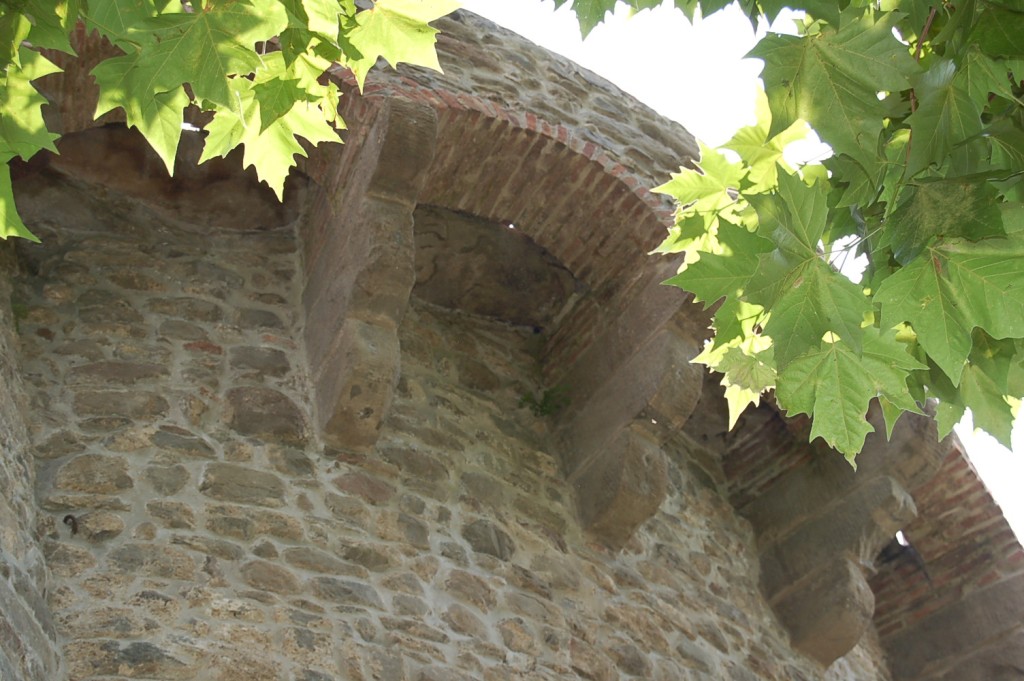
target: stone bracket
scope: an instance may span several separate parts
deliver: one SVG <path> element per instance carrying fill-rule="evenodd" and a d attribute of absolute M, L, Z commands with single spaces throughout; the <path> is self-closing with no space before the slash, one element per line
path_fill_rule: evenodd
<path fill-rule="evenodd" d="M 740 509 L 756 531 L 761 559 L 761 587 L 771 605 L 792 636 L 794 647 L 826 666 L 853 649 L 873 617 L 874 599 L 864 574 L 881 548 L 918 515 L 915 503 L 907 489 L 920 484 L 936 471 L 949 444 L 936 444 L 934 423 L 926 417 L 905 416 L 896 426 L 891 441 L 886 441 L 878 413 L 869 415 L 876 428 L 859 457 L 856 472 L 834 452 L 824 452 L 778 479 L 770 488 Z"/>
<path fill-rule="evenodd" d="M 303 229 L 306 275 L 303 303 L 306 318 L 305 339 L 314 389 L 318 424 L 326 446 L 351 451 L 366 451 L 374 447 L 390 407 L 400 371 L 400 352 L 397 330 L 406 310 L 414 281 L 413 212 L 435 150 L 438 119 L 431 108 L 399 99 L 386 99 L 367 105 L 349 117 L 363 117 L 360 136 L 350 138 L 340 154 L 332 154 L 310 163 L 310 172 L 321 191 Z"/>
<path fill-rule="evenodd" d="M 690 364 L 696 344 L 671 323 L 657 332 L 610 372 L 607 357 L 591 354 L 584 359 L 598 364 L 591 371 L 607 376 L 602 384 L 583 399 L 577 392 L 575 398 L 581 401 L 561 427 L 563 470 L 576 491 L 577 507 L 583 528 L 611 548 L 620 548 L 640 525 L 656 512 L 667 494 L 667 462 L 660 448 L 671 434 L 681 428 L 697 403 L 701 389 L 700 368 Z"/>

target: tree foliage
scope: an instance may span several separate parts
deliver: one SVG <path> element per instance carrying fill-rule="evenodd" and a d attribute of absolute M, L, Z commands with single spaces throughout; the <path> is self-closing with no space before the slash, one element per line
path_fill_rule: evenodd
<path fill-rule="evenodd" d="M 1011 424 L 1024 389 L 1024 2 L 985 0 L 802 0 L 785 6 L 804 11 L 795 35 L 767 34 L 748 55 L 764 61 L 758 123 L 740 131 L 719 150 L 702 147 L 698 168 L 684 169 L 657 190 L 677 199 L 676 223 L 659 252 L 686 254 L 682 271 L 668 282 L 693 293 L 698 301 L 714 307 L 713 336 L 697 360 L 722 373 L 732 420 L 772 387 L 778 404 L 789 413 L 810 415 L 813 439 L 818 436 L 853 460 L 872 428 L 865 418 L 871 399 L 880 402 L 889 433 L 901 413 L 922 411 L 926 400 L 936 399 L 940 435 L 946 435 L 969 407 L 977 424 L 1009 447 Z M 822 165 L 789 166 L 781 151 L 809 125 L 834 152 Z M 616 0 L 572 0 L 584 35 L 616 6 Z M 777 0 L 739 0 L 752 22 L 775 18 L 784 6 Z M 720 10 L 721 0 L 675 0 L 675 5 L 690 16 Z M 864 257 L 868 267 L 856 284 L 836 267 L 853 253 Z M 637 10 L 662 4 L 655 0 L 621 0 Z"/>
<path fill-rule="evenodd" d="M 288 173 L 305 150 L 301 143 L 340 142 L 337 131 L 345 126 L 337 111 L 341 94 L 336 83 L 323 75 L 334 63 L 351 68 L 361 88 L 369 69 L 381 58 L 393 65 L 403 62 L 439 69 L 434 44 L 436 31 L 428 23 L 456 9 L 456 0 L 377 0 L 370 8 L 360 9 L 353 0 L 3 0 L 0 4 L 0 65 L 3 69 L 0 98 L 0 235 L 34 238 L 17 215 L 7 162 L 16 157 L 27 160 L 43 148 L 54 152 L 57 135 L 47 130 L 40 108 L 46 102 L 30 82 L 59 69 L 43 55 L 47 49 L 73 54 L 69 35 L 79 21 L 108 40 L 123 53 L 103 60 L 91 72 L 100 90 L 95 117 L 122 108 L 128 124 L 140 130 L 172 173 L 188 106 L 206 113 L 204 161 L 243 146 L 243 159 L 281 198 Z"/>

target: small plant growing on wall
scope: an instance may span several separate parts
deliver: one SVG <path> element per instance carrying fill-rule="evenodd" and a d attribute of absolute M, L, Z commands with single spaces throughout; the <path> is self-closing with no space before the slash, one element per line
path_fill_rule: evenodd
<path fill-rule="evenodd" d="M 518 406 L 521 408 L 526 407 L 532 412 L 534 416 L 540 417 L 553 416 L 569 405 L 569 398 L 567 394 L 567 390 L 563 385 L 550 388 L 544 389 L 538 396 L 531 393 L 524 394 L 520 399 Z"/>

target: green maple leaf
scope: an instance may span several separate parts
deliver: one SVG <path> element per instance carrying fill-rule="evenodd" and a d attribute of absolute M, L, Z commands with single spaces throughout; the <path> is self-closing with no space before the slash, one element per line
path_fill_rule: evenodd
<path fill-rule="evenodd" d="M 741 162 L 730 162 L 718 151 L 699 143 L 700 160 L 695 169 L 683 169 L 680 173 L 672 174 L 670 181 L 656 187 L 652 191 L 672 196 L 684 210 L 683 214 L 719 212 L 726 209 L 736 203 L 735 193 L 747 171 Z"/>
<path fill-rule="evenodd" d="M 782 165 L 789 173 L 794 171 L 783 159 L 783 152 L 790 143 L 805 138 L 810 130 L 804 121 L 794 122 L 790 127 L 769 139 L 771 116 L 767 98 L 763 89 L 759 88 L 755 106 L 756 125 L 743 127 L 723 146 L 738 153 L 750 168 L 747 179 L 750 184 L 748 191 L 755 193 L 767 191 L 776 186 L 778 175 L 778 166 Z"/>
<path fill-rule="evenodd" d="M 876 22 L 868 16 L 847 20 L 839 30 L 826 25 L 816 33 L 804 37 L 768 35 L 748 55 L 765 60 L 763 76 L 772 114 L 771 135 L 779 133 L 800 119 L 807 121 L 837 153 L 845 153 L 870 169 L 877 161 L 877 144 L 887 113 L 886 105 L 876 97 L 878 91 L 900 91 L 910 87 L 908 77 L 919 69 L 905 48 L 892 34 L 893 17 L 887 15 Z"/>
<path fill-rule="evenodd" d="M 19 10 L 32 18 L 32 27 L 27 38 L 28 42 L 34 47 L 58 50 L 70 54 L 74 54 L 68 35 L 78 18 L 79 10 L 79 3 L 75 0 L 28 0 Z"/>
<path fill-rule="evenodd" d="M 907 353 L 891 331 L 884 334 L 873 328 L 865 329 L 863 351 L 859 356 L 842 343 L 822 342 L 817 348 L 806 352 L 789 364 L 778 376 L 777 397 L 780 405 L 791 414 L 806 414 L 812 417 L 811 440 L 820 437 L 828 444 L 843 453 L 851 462 L 862 447 L 866 435 L 874 430 L 865 417 L 871 400 L 880 396 L 903 409 L 917 410 L 907 387 L 908 372 L 927 368 Z"/>
<path fill-rule="evenodd" d="M 727 253 L 702 253 L 699 260 L 688 265 L 677 275 L 664 282 L 694 293 L 696 302 L 704 302 L 706 307 L 724 297 L 735 296 L 741 291 L 754 272 L 758 262 L 758 254 L 771 249 L 771 243 L 741 227 L 723 223 L 718 229 L 717 237 Z"/>
<path fill-rule="evenodd" d="M 455 0 L 377 0 L 372 8 L 358 12 L 355 17 L 356 25 L 347 35 L 348 42 L 363 56 L 348 61 L 361 90 L 367 74 L 381 56 L 393 67 L 402 62 L 441 71 L 434 46 L 437 30 L 426 24 L 458 9 L 459 5 Z"/>
<path fill-rule="evenodd" d="M 983 109 L 988 104 L 991 93 L 1010 99 L 1014 97 L 1006 63 L 997 62 L 972 45 L 967 50 L 960 67 L 954 78 L 955 82 L 966 91 L 968 95 L 977 106 Z"/>
<path fill-rule="evenodd" d="M 304 100 L 306 92 L 295 79 L 274 78 L 254 85 L 253 93 L 259 103 L 261 130 L 264 130 L 277 120 L 288 113 L 297 101 Z"/>
<path fill-rule="evenodd" d="M 144 136 L 163 161 L 169 174 L 173 175 L 174 164 L 184 117 L 183 112 L 190 100 L 181 86 L 166 92 L 162 92 L 143 97 L 133 91 L 134 60 L 130 57 L 106 59 L 93 69 L 92 74 L 101 85 L 95 114 L 97 118 L 107 112 L 120 107 L 124 110 L 127 124 L 136 127 Z"/>
<path fill-rule="evenodd" d="M 954 385 L 958 384 L 972 346 L 971 333 L 978 326 L 995 339 L 1024 337 L 1024 240 L 1011 239 L 990 239 L 975 243 L 959 240 L 943 241 L 930 245 L 915 259 L 883 281 L 873 300 L 881 307 L 881 322 L 884 327 L 892 327 L 901 322 L 912 324 L 922 348 Z"/>
<path fill-rule="evenodd" d="M 208 133 L 200 163 L 216 156 L 225 156 L 238 145 L 244 145 L 243 162 L 244 167 L 254 166 L 260 179 L 274 190 L 279 199 L 283 198 L 284 184 L 290 169 L 296 164 L 295 155 L 305 156 L 306 152 L 296 138 L 301 137 L 315 145 L 321 142 L 339 142 L 338 135 L 325 119 L 324 114 L 315 103 L 299 100 L 285 113 L 266 126 L 262 126 L 261 103 L 255 92 L 256 85 L 245 79 L 236 79 L 232 84 L 235 96 L 240 105 L 236 111 L 218 111 L 211 122 L 205 128 Z"/>
<path fill-rule="evenodd" d="M 1001 211 L 997 198 L 998 190 L 982 178 L 969 176 L 934 180 L 924 180 L 908 185 L 903 194 L 904 201 L 890 216 L 887 228 L 891 235 L 890 243 L 895 257 L 901 264 L 907 264 L 917 257 L 933 237 L 963 237 L 975 241 L 989 237 L 1005 236 Z"/>
<path fill-rule="evenodd" d="M 340 16 L 350 17 L 356 15 L 356 8 L 351 0 L 341 3 L 337 0 L 281 0 L 290 13 L 300 20 L 303 28 L 334 43 L 338 41 L 341 21 Z"/>
<path fill-rule="evenodd" d="M 87 9 L 84 13 L 84 22 L 88 31 L 97 30 L 112 43 L 126 51 L 132 51 L 142 43 L 153 43 L 156 37 L 146 29 L 147 22 L 158 14 L 157 8 L 152 0 L 89 0 Z"/>
<path fill-rule="evenodd" d="M 975 426 L 983 429 L 1009 449 L 1014 418 L 1010 405 L 1004 397 L 1009 395 L 1008 381 L 1011 368 L 1017 359 L 1015 342 L 1007 340 L 996 340 L 977 330 L 974 334 L 974 344 L 969 360 L 960 381 L 960 390 L 963 404 L 972 411 Z"/>
<path fill-rule="evenodd" d="M 1005 119 L 992 123 L 986 132 L 993 145 L 991 158 L 993 167 L 1016 171 L 1024 170 L 1024 131 L 1014 125 L 1012 121 Z"/>
<path fill-rule="evenodd" d="M 0 158 L 0 238 L 19 237 L 38 243 L 39 239 L 26 227 L 18 213 L 14 198 L 8 161 L 13 157 L 9 155 Z"/>
<path fill-rule="evenodd" d="M 727 350 L 714 369 L 724 374 L 721 383 L 725 388 L 725 396 L 729 412 L 729 428 L 732 429 L 747 406 L 751 404 L 757 405 L 763 392 L 775 387 L 777 377 L 770 347 L 759 353 L 748 354 L 739 347 L 734 346 Z"/>
<path fill-rule="evenodd" d="M 1011 10 L 996 6 L 990 6 L 985 9 L 978 18 L 971 34 L 971 39 L 977 42 L 982 51 L 992 56 L 1019 57 L 1024 56 L 1024 12 Z"/>
<path fill-rule="evenodd" d="M 18 62 L 9 64 L 4 72 L 0 89 L 0 153 L 8 158 L 18 156 L 27 161 L 42 148 L 57 152 L 53 142 L 58 136 L 50 132 L 46 127 L 41 107 L 48 102 L 32 85 L 31 81 L 50 74 L 60 72 L 60 68 L 38 53 L 23 46 L 18 50 Z"/>
<path fill-rule="evenodd" d="M 606 15 L 613 11 L 618 0 L 572 0 L 572 8 L 577 17 L 582 37 L 585 39 L 596 26 L 603 21 Z M 555 0 L 555 9 L 560 8 L 568 0 Z M 639 9 L 643 9 L 653 5 L 646 3 L 642 5 L 634 5 Z"/>
<path fill-rule="evenodd" d="M 907 176 L 912 177 L 933 163 L 941 163 L 956 144 L 981 132 L 983 127 L 980 108 L 967 88 L 971 81 L 961 81 L 955 77 L 956 71 L 952 61 L 940 61 L 921 77 L 914 87 L 919 103 L 918 108 L 907 120 L 911 130 L 911 144 L 907 165 Z"/>
<path fill-rule="evenodd" d="M 816 347 L 827 332 L 835 333 L 848 345 L 856 351 L 860 350 L 863 331 L 861 327 L 866 313 L 870 312 L 870 303 L 859 287 L 834 270 L 820 258 L 807 260 L 788 275 L 787 289 L 769 310 L 771 315 L 763 331 L 775 340 L 775 356 L 779 367 L 783 368 L 796 357 L 811 347 Z"/>
<path fill-rule="evenodd" d="M 750 197 L 760 220 L 759 232 L 769 237 L 776 246 L 774 251 L 759 255 L 758 268 L 747 287 L 747 298 L 772 313 L 764 330 L 775 341 L 775 359 L 780 369 L 809 348 L 817 347 L 826 333 L 834 333 L 856 350 L 860 350 L 861 325 L 870 305 L 860 288 L 835 271 L 824 261 L 818 247 L 828 218 L 827 189 L 822 182 L 809 188 L 797 176 L 779 175 L 779 191 L 774 197 L 762 196 Z"/>

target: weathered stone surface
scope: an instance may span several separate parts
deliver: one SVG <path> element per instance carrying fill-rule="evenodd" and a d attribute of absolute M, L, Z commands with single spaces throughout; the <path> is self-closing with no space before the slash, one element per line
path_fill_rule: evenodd
<path fill-rule="evenodd" d="M 487 612 L 496 605 L 496 597 L 494 591 L 484 580 L 477 576 L 461 570 L 453 570 L 445 580 L 445 586 L 448 592 L 483 611 Z"/>
<path fill-rule="evenodd" d="M 514 543 L 509 535 L 490 521 L 484 520 L 476 520 L 462 527 L 462 535 L 475 552 L 491 555 L 502 560 L 509 560 L 515 552 L 516 548 Z"/>
<path fill-rule="evenodd" d="M 661 450 L 648 434 L 637 428 L 624 430 L 598 457 L 591 460 L 585 467 L 574 472 L 570 479 L 575 489 L 581 524 L 598 540 L 614 548 L 621 547 L 642 523 L 649 519 L 660 506 L 667 493 L 667 462 Z"/>
<path fill-rule="evenodd" d="M 395 494 L 395 487 L 376 478 L 357 472 L 352 472 L 340 476 L 331 482 L 340 490 L 360 497 L 371 504 L 380 505 L 388 502 Z"/>
<path fill-rule="evenodd" d="M 346 573 L 346 567 L 342 561 L 322 551 L 307 547 L 294 547 L 285 550 L 282 554 L 286 562 L 296 567 L 325 574 L 342 574 Z"/>
<path fill-rule="evenodd" d="M 943 663 L 948 664 L 968 655 L 974 649 L 990 641 L 999 639 L 1020 628 L 1021 614 L 1024 610 L 1024 573 L 971 593 L 962 600 L 943 608 L 887 639 L 883 637 L 883 644 L 888 652 L 893 676 L 896 680 L 931 679 L 934 672 L 942 669 Z"/>
<path fill-rule="evenodd" d="M 152 466 L 145 469 L 143 475 L 146 480 L 158 494 L 169 496 L 174 494 L 182 489 L 188 481 L 190 477 L 188 470 L 183 465 L 175 465 L 171 466 Z"/>
<path fill-rule="evenodd" d="M 74 393 L 73 408 L 77 415 L 85 417 L 123 417 L 136 420 L 152 420 L 166 415 L 169 405 L 164 397 L 156 393 L 141 391 L 126 392 L 110 390 L 79 390 Z"/>
<path fill-rule="evenodd" d="M 498 222 L 487 221 L 432 206 L 419 206 L 414 214 L 417 252 L 415 295 L 435 304 L 524 326 L 548 328 L 579 285 L 569 270 L 553 256 L 523 233 Z"/>
<path fill-rule="evenodd" d="M 146 511 L 164 527 L 175 529 L 193 529 L 195 525 L 195 516 L 191 507 L 182 502 L 164 501 L 151 501 L 146 504 Z"/>
<path fill-rule="evenodd" d="M 285 569 L 266 561 L 250 561 L 241 566 L 240 571 L 246 583 L 254 588 L 281 594 L 293 594 L 298 592 L 300 588 L 299 581 L 295 575 Z"/>
<path fill-rule="evenodd" d="M 134 483 L 128 472 L 128 461 L 122 457 L 93 454 L 83 454 L 63 465 L 57 472 L 55 484 L 58 488 L 81 492 L 97 494 L 112 494 L 132 488 Z"/>
<path fill-rule="evenodd" d="M 349 580 L 343 580 L 331 577 L 316 577 L 310 582 L 312 591 L 317 597 L 338 605 L 351 606 L 364 606 L 383 610 L 384 605 L 376 590 L 370 584 Z"/>
<path fill-rule="evenodd" d="M 115 549 L 109 555 L 109 564 L 117 571 L 130 574 L 181 580 L 195 580 L 196 562 L 187 552 L 170 547 L 147 543 L 126 543 Z"/>
<path fill-rule="evenodd" d="M 458 603 L 451 604 L 441 618 L 456 632 L 470 637 L 486 641 L 490 639 L 487 626 L 483 621 L 470 610 Z"/>
<path fill-rule="evenodd" d="M 394 329 L 357 320 L 347 320 L 339 331 L 336 349 L 324 363 L 318 383 L 318 402 L 323 438 L 328 445 L 344 450 L 367 451 L 377 440 L 382 422 L 390 407 L 399 373 L 400 346 Z"/>
<path fill-rule="evenodd" d="M 150 382 L 156 379 L 167 376 L 169 372 L 165 366 L 155 364 L 113 361 L 102 361 L 75 367 L 69 372 L 68 383 L 111 383 L 125 385 L 133 385 L 140 382 Z"/>
<path fill-rule="evenodd" d="M 180 659 L 164 649 L 152 643 L 145 642 L 91 641 L 76 641 L 68 644 L 66 653 L 71 674 L 74 678 L 86 678 L 98 675 L 116 675 L 131 678 L 151 678 L 171 680 L 192 678 L 196 670 L 185 660 Z"/>
<path fill-rule="evenodd" d="M 212 447 L 198 436 L 184 429 L 171 426 L 162 426 L 150 438 L 151 443 L 155 446 L 174 451 L 190 457 L 213 459 L 217 455 Z"/>
<path fill-rule="evenodd" d="M 76 525 L 79 534 L 90 541 L 98 543 L 109 540 L 121 534 L 125 528 L 125 524 L 120 515 L 105 511 L 93 511 L 77 517 Z"/>
<path fill-rule="evenodd" d="M 275 348 L 251 347 L 240 347 L 231 349 L 229 358 L 232 368 L 242 370 L 254 371 L 261 375 L 279 377 L 286 375 L 291 370 L 291 364 L 283 351 Z"/>
<path fill-rule="evenodd" d="M 794 647 L 826 667 L 846 653 L 861 639 L 874 611 L 874 597 L 859 566 L 849 560 L 841 558 L 823 564 L 773 601 L 773 606 L 780 619 L 791 633 Z"/>
<path fill-rule="evenodd" d="M 207 466 L 199 486 L 200 491 L 210 497 L 221 501 L 275 507 L 282 507 L 285 485 L 281 479 L 272 474 L 228 463 L 214 463 Z"/>
<path fill-rule="evenodd" d="M 226 418 L 229 427 L 244 435 L 284 444 L 302 445 L 307 437 L 305 419 L 294 402 L 282 393 L 269 388 L 254 388 L 234 388 L 225 395 L 229 409 Z"/>

